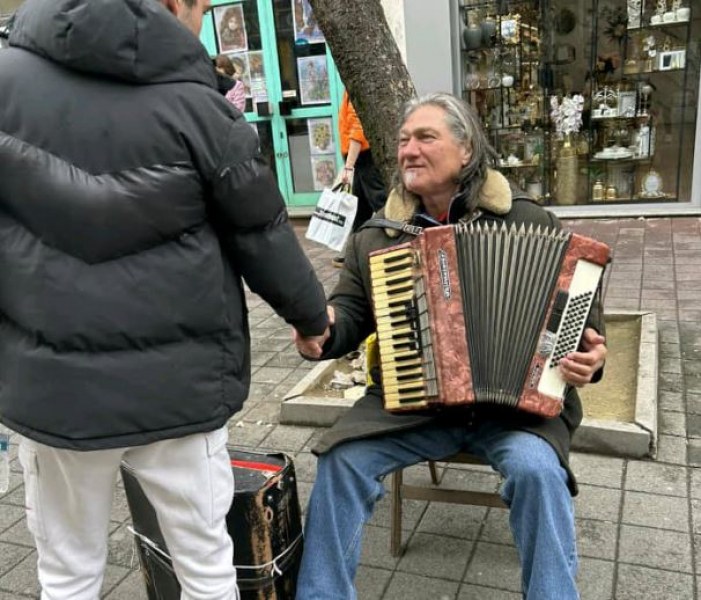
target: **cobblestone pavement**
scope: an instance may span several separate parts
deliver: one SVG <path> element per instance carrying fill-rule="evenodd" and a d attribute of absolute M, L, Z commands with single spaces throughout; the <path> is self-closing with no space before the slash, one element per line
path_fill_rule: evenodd
<path fill-rule="evenodd" d="M 659 366 L 658 449 L 656 460 L 633 460 L 578 453 L 571 458 L 582 488 L 576 500 L 581 596 L 586 600 L 696 599 L 701 563 L 701 470 L 701 415 L 701 237 L 698 217 L 678 218 L 589 220 L 567 221 L 569 227 L 607 242 L 614 248 L 614 261 L 606 277 L 606 309 L 612 311 L 623 309 L 654 310 L 658 315 L 660 350 Z M 410 501 L 406 503 L 403 536 L 409 543 L 401 559 L 389 554 L 389 510 L 385 497 L 367 528 L 358 583 L 360 600 L 469 600 L 519 599 L 519 567 L 504 510 Z M 302 505 L 306 504 L 315 473 L 315 461 L 309 450 L 319 430 L 281 425 L 278 419 L 281 398 L 312 367 L 300 359 L 292 346 L 289 328 L 258 297 L 248 294 L 253 341 L 253 385 L 244 409 L 230 421 L 231 444 L 247 448 L 284 451 L 294 456 Z M 21 475 L 13 438 L 11 488 L 0 500 L 0 600 L 38 597 L 35 550 L 25 524 Z M 142 578 L 135 565 L 125 496 L 119 487 L 112 514 L 109 558 L 103 596 L 111 600 L 146 599 Z M 305 242 L 303 222 L 296 228 L 326 290 L 330 290 L 339 272 L 329 263 L 333 253 Z M 425 464 L 409 470 L 407 478 L 429 480 Z M 485 480 L 485 485 L 497 485 L 490 475 L 467 470 L 467 474 Z M 464 470 L 449 469 L 446 478 L 465 476 Z"/>

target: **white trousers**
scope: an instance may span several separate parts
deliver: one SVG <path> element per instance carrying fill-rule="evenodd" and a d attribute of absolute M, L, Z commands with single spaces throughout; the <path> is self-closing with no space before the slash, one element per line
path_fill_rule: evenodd
<path fill-rule="evenodd" d="M 144 446 L 83 452 L 53 448 L 22 437 L 18 454 L 24 471 L 28 526 L 35 539 L 38 555 L 38 575 L 42 589 L 41 600 L 95 600 L 99 598 L 107 559 L 109 522 L 116 481 L 122 459 L 131 467 L 158 516 L 158 521 L 173 561 L 173 566 L 182 589 L 181 600 L 237 600 L 238 594 L 233 557 L 233 543 L 227 531 L 225 520 L 233 498 L 234 482 L 227 449 L 228 429 L 224 427 L 213 432 L 157 442 Z"/>

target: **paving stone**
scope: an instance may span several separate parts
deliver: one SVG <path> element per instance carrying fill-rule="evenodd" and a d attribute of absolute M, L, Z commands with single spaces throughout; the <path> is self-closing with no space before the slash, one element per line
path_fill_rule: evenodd
<path fill-rule="evenodd" d="M 273 367 L 266 366 L 256 371 L 255 376 L 255 381 L 257 385 L 262 384 L 274 384 L 276 385 L 288 377 L 293 370 L 291 368 Z"/>
<path fill-rule="evenodd" d="M 694 414 L 701 414 L 701 394 L 687 393 L 686 396 L 687 413 Z"/>
<path fill-rule="evenodd" d="M 229 442 L 232 446 L 249 447 L 254 447 L 259 445 L 271 432 L 272 428 L 266 424 L 259 425 L 254 422 L 249 422 L 239 421 L 232 427 L 230 427 Z"/>
<path fill-rule="evenodd" d="M 111 564 L 107 564 L 105 572 L 102 590 L 103 595 L 109 594 L 119 583 L 125 579 L 128 574 L 132 572 L 131 569 L 116 565 Z"/>
<path fill-rule="evenodd" d="M 618 523 L 586 519 L 576 519 L 577 545 L 579 557 L 589 557 L 601 559 L 606 559 L 614 561 L 616 552 L 616 542 L 618 527 Z"/>
<path fill-rule="evenodd" d="M 377 568 L 361 565 L 356 574 L 355 584 L 358 598 L 364 600 L 381 600 L 392 574 L 391 570 Z"/>
<path fill-rule="evenodd" d="M 689 532 L 689 504 L 687 498 L 664 496 L 635 492 L 626 492 L 624 499 L 622 523 L 666 529 L 684 532 Z"/>
<path fill-rule="evenodd" d="M 6 574 L 17 565 L 23 561 L 27 556 L 33 552 L 33 548 L 8 543 L 4 542 L 0 542 L 0 578 Z"/>
<path fill-rule="evenodd" d="M 684 413 L 661 410 L 658 413 L 659 424 L 658 422 L 658 434 L 664 434 L 680 436 L 686 436 L 686 416 Z"/>
<path fill-rule="evenodd" d="M 672 571 L 660 571 L 638 566 L 622 564 L 618 569 L 615 600 L 694 600 L 693 580 L 692 576 Z"/>
<path fill-rule="evenodd" d="M 691 438 L 701 438 L 701 414 L 689 414 L 687 418 L 687 435 Z"/>
<path fill-rule="evenodd" d="M 271 448 L 276 448 L 280 451 L 287 452 L 298 452 L 302 450 L 311 436 L 313 432 L 312 428 L 277 425 L 272 430 L 268 437 L 265 440 L 265 445 Z"/>
<path fill-rule="evenodd" d="M 264 365 L 273 358 L 277 356 L 277 353 L 273 351 L 263 351 L 259 350 L 251 353 L 251 365 L 254 367 L 259 367 Z"/>
<path fill-rule="evenodd" d="M 681 374 L 671 373 L 665 373 L 660 373 L 658 378 L 660 391 L 681 392 L 685 386 Z"/>
<path fill-rule="evenodd" d="M 459 585 L 458 583 L 435 578 L 425 577 L 408 573 L 397 572 L 393 576 L 382 600 L 406 600 L 409 598 L 422 598 L 434 600 L 453 600 L 456 596 Z"/>
<path fill-rule="evenodd" d="M 468 566 L 464 581 L 468 583 L 503 589 L 514 592 L 521 592 L 521 570 L 517 550 L 512 547 L 482 542 L 478 542 L 473 556 Z"/>
<path fill-rule="evenodd" d="M 518 593 L 481 586 L 467 584 L 461 586 L 460 591 L 456 600 L 520 600 L 523 596 Z"/>
<path fill-rule="evenodd" d="M 390 533 L 388 528 L 367 525 L 364 529 L 361 550 L 361 565 L 394 570 L 402 557 L 393 557 L 390 552 Z M 407 539 L 402 540 L 406 543 Z"/>
<path fill-rule="evenodd" d="M 624 461 L 619 458 L 602 456 L 575 452 L 570 455 L 570 465 L 577 479 L 580 484 L 589 484 L 603 487 L 622 488 Z"/>
<path fill-rule="evenodd" d="M 124 578 L 108 593 L 104 596 L 105 600 L 148 600 L 147 592 L 142 573 L 138 571 L 132 571 Z"/>
<path fill-rule="evenodd" d="M 420 500 L 404 500 L 402 503 L 402 516 L 401 527 L 403 531 L 413 531 L 416 527 L 427 508 L 428 502 Z M 391 514 L 391 506 L 389 493 L 376 503 L 374 512 L 369 523 L 373 525 L 386 528 L 390 528 Z"/>
<path fill-rule="evenodd" d="M 36 564 L 36 553 L 33 549 L 31 553 L 0 578 L 0 589 L 12 593 L 19 595 L 28 595 L 37 598 L 40 592 L 40 587 L 38 582 Z"/>
<path fill-rule="evenodd" d="M 509 523 L 509 511 L 504 509 L 496 508 L 490 508 L 478 540 L 482 542 L 486 542 L 505 545 L 514 545 L 513 535 Z"/>
<path fill-rule="evenodd" d="M 476 540 L 486 519 L 487 508 L 483 507 L 431 502 L 422 517 L 418 527 L 418 532 Z"/>
<path fill-rule="evenodd" d="M 683 393 L 665 392 L 660 392 L 658 396 L 658 409 L 662 410 L 682 412 L 685 412 L 684 397 Z"/>
<path fill-rule="evenodd" d="M 246 421 L 261 422 L 267 424 L 279 424 L 280 406 L 279 401 L 273 401 L 267 402 L 263 401 L 257 403 L 256 406 L 246 413 Z"/>
<path fill-rule="evenodd" d="M 690 486 L 690 494 L 691 498 L 696 499 L 701 499 L 701 470 L 697 469 L 691 469 Z"/>
<path fill-rule="evenodd" d="M 474 542 L 469 540 L 423 533 L 417 533 L 412 536 L 397 566 L 398 571 L 408 572 L 429 577 L 436 577 L 449 580 L 460 581 L 465 571 Z"/>
<path fill-rule="evenodd" d="M 689 534 L 673 531 L 628 525 L 623 524 L 621 527 L 619 553 L 619 558 L 621 562 L 660 569 L 677 571 L 681 573 L 692 573 L 691 548 L 691 540 Z"/>
<path fill-rule="evenodd" d="M 26 519 L 21 519 L 12 526 L 5 530 L 0 535 L 0 542 L 6 542 L 12 544 L 25 546 L 29 548 L 34 548 L 34 539 L 27 527 Z"/>
<path fill-rule="evenodd" d="M 696 467 L 701 467 L 701 439 L 690 439 L 688 442 L 687 453 L 689 464 L 689 466 Z"/>
<path fill-rule="evenodd" d="M 579 485 L 579 494 L 575 498 L 575 513 L 577 517 L 585 519 L 594 519 L 608 521 L 617 521 L 618 519 L 622 497 L 622 491 L 615 489 L 599 487 L 587 485 Z"/>
<path fill-rule="evenodd" d="M 687 469 L 683 467 L 660 465 L 647 461 L 629 461 L 627 470 L 625 486 L 628 490 L 687 497 Z"/>
<path fill-rule="evenodd" d="M 665 463 L 676 464 L 682 466 L 687 464 L 687 441 L 686 437 L 663 435 L 658 435 L 656 460 Z"/>
<path fill-rule="evenodd" d="M 25 510 L 23 507 L 15 505 L 0 505 L 0 533 L 12 526 L 25 517 Z"/>
<path fill-rule="evenodd" d="M 579 568 L 577 578 L 577 583 L 581 598 L 580 600 L 609 600 L 613 598 L 613 584 L 615 567 L 615 563 L 586 557 L 581 557 L 579 561 Z"/>
<path fill-rule="evenodd" d="M 111 534 L 108 541 L 108 563 L 124 567 L 128 569 L 134 568 L 138 563 L 133 534 L 128 530 L 131 525 L 131 520 L 117 527 Z"/>

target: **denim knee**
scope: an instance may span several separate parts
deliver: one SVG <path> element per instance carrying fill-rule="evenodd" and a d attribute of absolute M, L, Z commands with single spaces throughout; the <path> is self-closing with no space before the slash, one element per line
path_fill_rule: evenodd
<path fill-rule="evenodd" d="M 381 473 L 377 464 L 363 447 L 363 443 L 355 443 L 351 442 L 337 446 L 324 455 L 320 456 L 317 471 L 317 478 L 325 478 L 342 487 L 352 489 L 368 500 L 378 500 L 384 493 L 384 486 L 381 481 Z"/>

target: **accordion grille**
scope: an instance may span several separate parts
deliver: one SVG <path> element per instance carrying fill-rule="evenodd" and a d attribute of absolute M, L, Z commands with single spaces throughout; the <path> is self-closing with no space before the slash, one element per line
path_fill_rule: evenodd
<path fill-rule="evenodd" d="M 472 368 L 472 384 L 476 402 L 485 402 L 516 406 L 533 356 L 536 350 L 543 321 L 556 284 L 569 239 L 570 233 L 538 228 L 462 225 L 455 228 L 455 239 L 468 349 Z"/>

